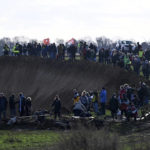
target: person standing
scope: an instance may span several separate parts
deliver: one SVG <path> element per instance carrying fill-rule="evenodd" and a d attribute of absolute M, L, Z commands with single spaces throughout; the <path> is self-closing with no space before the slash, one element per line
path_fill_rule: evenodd
<path fill-rule="evenodd" d="M 105 115 L 105 110 L 106 108 L 105 107 L 107 99 L 107 92 L 105 88 L 103 87 L 100 93 L 100 97 L 101 109 L 101 114 L 104 115 Z"/>
<path fill-rule="evenodd" d="M 61 112 L 61 102 L 59 96 L 60 95 L 56 95 L 54 99 L 54 101 L 52 105 L 53 108 L 54 106 L 54 117 L 56 120 L 57 116 L 60 118 Z"/>
<path fill-rule="evenodd" d="M 143 60 L 144 52 L 141 48 L 138 53 L 140 60 Z"/>
<path fill-rule="evenodd" d="M 127 108 L 129 104 L 129 100 L 127 98 L 126 94 L 124 94 L 122 99 L 121 100 L 120 108 L 121 112 L 121 120 L 123 117 L 124 114 L 126 118 L 127 114 Z"/>
<path fill-rule="evenodd" d="M 10 112 L 10 116 L 13 117 L 16 115 L 16 109 L 15 105 L 16 105 L 15 99 L 15 95 L 13 94 L 12 94 L 9 99 L 9 106 Z"/>
<path fill-rule="evenodd" d="M 150 68 L 149 70 L 150 66 L 148 59 L 147 61 L 146 59 L 142 66 L 142 69 L 144 77 L 148 80 L 149 80 Z"/>
<path fill-rule="evenodd" d="M 74 94 L 73 103 L 74 104 L 77 102 L 79 102 L 80 98 L 78 91 L 75 89 L 73 90 Z"/>
<path fill-rule="evenodd" d="M 13 51 L 14 56 L 19 56 L 20 54 L 19 47 L 18 49 L 19 45 L 17 42 L 16 44 L 13 48 L 12 53 Z"/>
<path fill-rule="evenodd" d="M 116 94 L 113 94 L 112 98 L 110 99 L 109 106 L 113 120 L 116 118 L 117 120 L 117 114 L 119 106 L 119 104 Z"/>
<path fill-rule="evenodd" d="M 3 119 L 6 119 L 6 115 L 7 105 L 8 103 L 6 98 L 2 92 L 0 95 L 0 123 L 2 119 L 2 115 L 3 115 Z"/>
<path fill-rule="evenodd" d="M 98 93 L 96 89 L 93 93 L 92 97 L 92 101 L 94 112 L 97 114 L 99 114 L 98 101 Z"/>
<path fill-rule="evenodd" d="M 20 92 L 19 97 L 19 109 L 20 117 L 24 115 L 25 107 L 25 98 L 22 92 L 21 94 Z"/>
<path fill-rule="evenodd" d="M 31 115 L 32 107 L 31 99 L 32 101 L 31 97 L 27 97 L 27 99 L 25 101 L 25 106 L 26 116 L 27 116 Z"/>
<path fill-rule="evenodd" d="M 86 94 L 87 92 L 84 90 L 81 95 L 80 100 L 82 104 L 86 107 L 86 110 L 88 108 L 88 104 L 89 104 L 88 98 Z"/>
<path fill-rule="evenodd" d="M 9 56 L 10 50 L 9 46 L 6 44 L 5 44 L 3 48 L 4 50 L 4 56 Z"/>

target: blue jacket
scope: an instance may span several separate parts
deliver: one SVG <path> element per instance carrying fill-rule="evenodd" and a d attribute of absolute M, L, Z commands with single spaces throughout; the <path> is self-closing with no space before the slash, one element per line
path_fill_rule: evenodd
<path fill-rule="evenodd" d="M 106 90 L 103 89 L 100 93 L 100 102 L 102 103 L 106 103 L 107 98 L 107 94 Z"/>
<path fill-rule="evenodd" d="M 19 112 L 20 112 L 24 111 L 25 103 L 25 98 L 22 94 L 19 98 L 20 98 L 19 101 Z"/>

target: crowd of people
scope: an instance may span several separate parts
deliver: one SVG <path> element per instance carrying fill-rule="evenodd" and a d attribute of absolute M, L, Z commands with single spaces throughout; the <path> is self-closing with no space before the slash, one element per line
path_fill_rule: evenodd
<path fill-rule="evenodd" d="M 120 115 L 121 120 L 122 119 L 124 115 L 127 119 L 129 121 L 131 117 L 134 117 L 135 121 L 136 119 L 138 114 L 138 110 L 143 106 L 148 104 L 149 102 L 149 89 L 147 85 L 145 83 L 141 82 L 138 88 L 129 86 L 128 84 L 121 85 L 120 88 L 119 92 L 113 94 L 111 99 L 109 101 L 107 98 L 107 92 L 105 88 L 103 87 L 101 91 L 99 92 L 96 90 L 88 92 L 84 91 L 80 95 L 76 89 L 74 91 L 74 96 L 73 101 L 74 105 L 73 110 L 75 116 L 77 116 L 86 117 L 91 116 L 91 112 L 94 111 L 96 115 L 105 115 L 106 108 L 110 110 L 113 119 L 118 118 L 116 117 Z"/>
<path fill-rule="evenodd" d="M 94 112 L 96 116 L 105 115 L 107 115 L 105 110 L 110 110 L 113 119 L 117 119 L 119 115 L 121 120 L 125 116 L 128 121 L 133 117 L 135 121 L 138 115 L 138 110 L 142 107 L 146 105 L 148 105 L 150 96 L 149 89 L 149 88 L 144 82 L 140 82 L 138 87 L 131 87 L 131 86 L 127 84 L 121 85 L 119 90 L 118 93 L 113 94 L 111 99 L 109 100 L 107 96 L 107 90 L 103 87 L 100 91 L 96 90 L 90 91 L 88 92 L 84 90 L 81 94 L 75 89 L 73 91 L 73 108 L 72 112 L 74 113 L 74 116 L 87 117 L 89 117 L 93 115 Z M 25 116 L 29 116 L 33 114 L 32 110 L 32 106 L 31 97 L 25 97 L 23 93 L 20 93 L 17 97 L 13 94 L 9 97 L 9 101 L 7 99 L 3 93 L 0 93 L 0 123 L 2 119 L 5 120 L 6 118 L 6 113 L 7 115 L 10 111 L 10 118 L 17 116 L 17 110 L 18 110 L 20 117 Z M 51 106 L 54 115 L 54 119 L 61 118 L 61 107 L 62 103 L 60 98 L 59 95 L 56 95 L 53 102 Z M 8 110 L 9 107 L 9 111 Z"/>
<path fill-rule="evenodd" d="M 31 115 L 32 106 L 31 97 L 25 97 L 23 93 L 21 93 L 16 97 L 13 93 L 9 98 L 8 100 L 5 95 L 3 94 L 5 93 L 0 93 L 0 123 L 2 119 L 5 120 L 6 120 L 7 115 L 7 111 L 9 107 L 9 111 L 10 115 L 9 115 L 11 118 L 16 116 L 17 114 L 17 109 L 21 118 L 23 116 L 27 116 Z"/>
<path fill-rule="evenodd" d="M 6 44 L 5 44 L 3 49 L 4 51 L 4 55 L 17 56 L 25 55 L 26 56 L 39 56 L 45 58 L 55 59 L 60 60 L 64 60 L 67 56 L 70 60 L 74 61 L 78 58 L 85 60 L 92 61 L 96 62 L 97 61 L 104 64 L 113 64 L 114 66 L 118 66 L 122 68 L 124 68 L 130 71 L 130 70 L 134 70 L 139 76 L 142 71 L 145 78 L 149 79 L 150 71 L 150 49 L 143 50 L 142 46 L 141 46 L 138 42 L 136 48 L 133 50 L 130 46 L 128 50 L 122 50 L 117 48 L 115 49 L 110 49 L 99 48 L 94 44 L 90 43 L 90 44 L 85 43 L 87 42 L 80 41 L 79 43 L 67 45 L 61 44 L 56 45 L 55 43 L 47 45 L 42 44 L 38 43 L 34 43 L 22 44 L 16 43 L 13 48 L 11 48 Z"/>

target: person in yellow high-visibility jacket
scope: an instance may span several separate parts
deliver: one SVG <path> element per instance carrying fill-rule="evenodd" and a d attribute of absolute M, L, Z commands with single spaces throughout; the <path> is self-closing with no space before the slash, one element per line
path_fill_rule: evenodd
<path fill-rule="evenodd" d="M 126 54 L 124 57 L 124 63 L 125 69 L 130 70 L 131 61 L 130 60 L 129 56 Z"/>
<path fill-rule="evenodd" d="M 13 48 L 13 50 L 12 51 L 15 56 L 19 56 L 20 53 L 18 49 L 17 50 L 18 45 L 16 44 Z"/>
<path fill-rule="evenodd" d="M 141 49 L 140 48 L 139 54 L 139 58 L 142 59 L 144 54 L 144 51 Z"/>

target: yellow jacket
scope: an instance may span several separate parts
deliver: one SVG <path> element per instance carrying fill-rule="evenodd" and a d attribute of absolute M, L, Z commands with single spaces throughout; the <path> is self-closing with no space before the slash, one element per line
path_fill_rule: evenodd
<path fill-rule="evenodd" d="M 73 102 L 74 104 L 78 102 L 79 102 L 80 97 L 78 96 L 75 98 L 74 98 Z"/>
<path fill-rule="evenodd" d="M 16 46 L 14 46 L 12 51 L 13 53 L 17 53 L 18 55 L 19 51 L 19 50 L 16 49 Z"/>
<path fill-rule="evenodd" d="M 140 50 L 139 53 L 139 57 L 142 58 L 143 56 L 143 54 L 144 52 Z"/>

